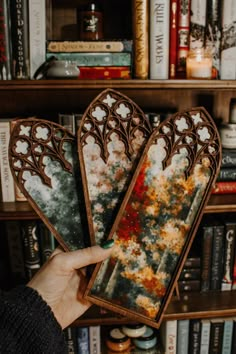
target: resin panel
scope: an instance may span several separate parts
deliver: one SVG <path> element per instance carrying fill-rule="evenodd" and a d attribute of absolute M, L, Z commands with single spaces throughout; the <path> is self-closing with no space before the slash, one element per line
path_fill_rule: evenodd
<path fill-rule="evenodd" d="M 139 160 L 144 147 L 153 130 L 151 125 L 148 119 L 139 107 L 130 99 L 124 95 L 112 89 L 107 89 L 95 98 L 84 113 L 78 132 L 78 148 L 86 205 L 91 240 L 94 243 L 100 244 L 103 240 L 107 238 L 127 189 L 135 168 Z"/>
<path fill-rule="evenodd" d="M 84 247 L 87 242 L 84 238 L 84 226 L 87 219 L 83 219 L 81 211 L 84 209 L 82 187 L 80 180 L 80 176 L 77 149 L 77 142 L 75 137 L 68 130 L 57 124 L 42 119 L 27 118 L 29 119 L 17 120 L 11 135 L 9 151 L 9 159 L 12 173 L 15 181 L 33 208 L 55 236 L 65 250 L 73 250 Z"/>
<path fill-rule="evenodd" d="M 158 328 L 160 324 L 162 316 L 169 301 L 200 221 L 204 207 L 210 195 L 211 189 L 219 170 L 221 158 L 221 146 L 216 126 L 211 118 L 203 108 L 194 108 L 188 112 L 180 112 L 164 121 L 151 136 L 137 167 L 109 236 L 115 239 L 116 246 L 111 258 L 96 266 L 85 295 L 90 301 L 136 320 Z"/>

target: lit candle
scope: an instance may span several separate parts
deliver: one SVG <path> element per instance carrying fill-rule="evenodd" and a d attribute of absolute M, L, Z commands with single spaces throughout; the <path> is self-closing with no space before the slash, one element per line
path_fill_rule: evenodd
<path fill-rule="evenodd" d="M 187 58 L 186 62 L 187 74 L 187 79 L 211 79 L 212 75 L 212 58 L 209 52 L 204 51 L 204 49 L 197 49 L 195 50 L 191 50 L 188 55 Z"/>

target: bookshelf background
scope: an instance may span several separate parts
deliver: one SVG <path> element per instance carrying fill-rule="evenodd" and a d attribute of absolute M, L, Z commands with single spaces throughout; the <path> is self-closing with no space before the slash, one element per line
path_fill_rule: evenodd
<path fill-rule="evenodd" d="M 228 122 L 230 105 L 230 100 L 236 97 L 236 80 L 139 80 L 133 79 L 131 80 L 21 80 L 0 81 L 0 118 L 37 116 L 55 121 L 59 112 L 73 111 L 83 113 L 89 103 L 104 89 L 109 87 L 122 92 L 135 101 L 143 110 L 157 112 L 164 109 L 175 110 L 183 110 L 197 106 L 204 106 L 217 121 Z M 181 295 L 180 298 L 174 297 L 168 307 L 163 320 L 223 317 L 236 316 L 236 302 L 235 291 L 217 292 L 210 294 L 194 293 Z M 74 39 L 77 33 L 76 18 L 76 8 L 86 1 L 70 0 L 51 0 L 51 19 L 48 28 L 47 37 L 53 39 Z M 107 1 L 103 0 L 104 12 L 106 19 L 104 32 L 107 39 L 132 38 L 132 1 L 118 0 Z M 27 202 L 5 203 L 0 202 L 0 232 L 4 223 L 10 220 L 32 220 L 37 219 L 37 215 L 30 207 Z M 132 323 L 131 319 L 120 317 L 112 313 L 101 314 L 100 309 L 94 305 L 87 313 L 75 322 L 75 326 L 86 326 L 99 324 L 110 325 L 115 325 L 127 323 Z M 236 213 L 236 195 L 212 195 L 205 210 L 205 214 L 232 212 Z"/>

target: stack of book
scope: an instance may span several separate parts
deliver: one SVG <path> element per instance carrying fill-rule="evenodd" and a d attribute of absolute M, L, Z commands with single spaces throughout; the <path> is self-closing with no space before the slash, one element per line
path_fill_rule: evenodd
<path fill-rule="evenodd" d="M 52 56 L 56 57 L 57 60 L 60 60 L 72 62 L 76 64 L 80 71 L 78 79 L 132 79 L 132 60 L 133 40 L 113 40 L 91 41 L 58 41 L 48 40 L 46 47 L 46 59 L 48 60 Z"/>
<path fill-rule="evenodd" d="M 235 149 L 223 148 L 222 151 L 222 161 L 220 171 L 216 182 L 213 188 L 212 193 L 213 194 L 232 194 L 236 193 L 236 147 Z"/>

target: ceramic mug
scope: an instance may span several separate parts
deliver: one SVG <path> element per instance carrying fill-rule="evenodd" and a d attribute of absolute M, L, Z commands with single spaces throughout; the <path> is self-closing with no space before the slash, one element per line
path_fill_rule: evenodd
<path fill-rule="evenodd" d="M 34 76 L 35 79 L 45 79 L 43 78 L 50 79 L 76 79 L 79 77 L 80 71 L 75 62 L 67 60 L 57 60 L 57 58 L 53 56 L 52 56 L 39 67 Z"/>

